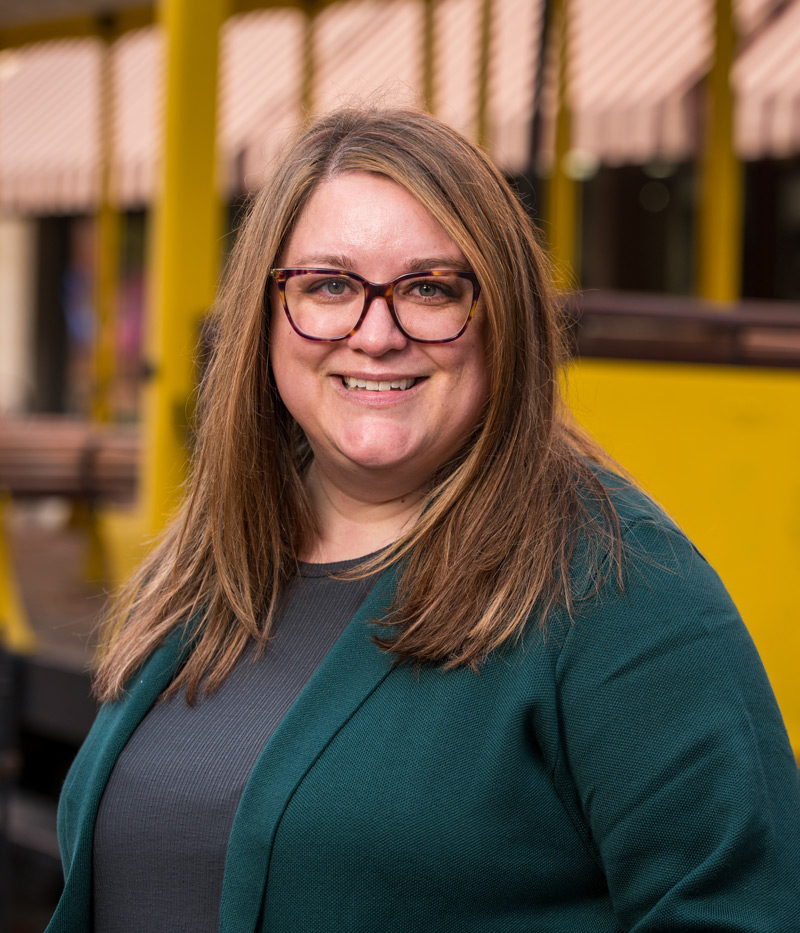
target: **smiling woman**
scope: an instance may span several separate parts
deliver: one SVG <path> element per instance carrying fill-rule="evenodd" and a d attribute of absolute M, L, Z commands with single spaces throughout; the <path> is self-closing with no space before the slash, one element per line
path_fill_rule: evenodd
<path fill-rule="evenodd" d="M 347 110 L 323 117 L 299 138 L 255 201 L 240 235 L 216 309 L 218 343 L 201 395 L 195 469 L 182 513 L 129 586 L 109 624 L 110 646 L 95 680 L 103 709 L 65 784 L 58 822 L 67 883 L 49 931 L 216 930 L 272 933 L 529 930 L 658 933 L 669 930 L 782 931 L 794 928 L 800 902 L 800 788 L 783 724 L 755 648 L 717 576 L 676 526 L 573 425 L 558 396 L 563 337 L 545 260 L 524 208 L 485 155 L 444 124 L 420 112 Z"/>

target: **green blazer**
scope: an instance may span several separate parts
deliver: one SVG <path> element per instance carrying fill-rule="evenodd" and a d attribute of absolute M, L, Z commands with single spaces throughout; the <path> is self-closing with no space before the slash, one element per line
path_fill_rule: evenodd
<path fill-rule="evenodd" d="M 796 766 L 775 700 L 753 644 L 716 574 L 680 532 L 636 493 L 627 493 L 620 505 L 629 555 L 624 589 L 609 582 L 600 595 L 584 601 L 573 621 L 556 617 L 544 635 L 534 623 L 522 641 L 488 659 L 479 672 L 400 666 L 373 645 L 370 620 L 383 614 L 394 593 L 394 574 L 386 572 L 267 744 L 247 783 L 230 835 L 219 924 L 223 933 L 386 933 L 415 930 L 442 933 L 571 933 L 712 931 L 790 933 L 800 931 L 800 790 Z M 91 854 L 94 822 L 103 790 L 118 754 L 181 662 L 177 635 L 152 656 L 121 701 L 104 706 L 66 781 L 58 817 L 66 887 L 47 933 L 84 933 L 91 929 Z"/>

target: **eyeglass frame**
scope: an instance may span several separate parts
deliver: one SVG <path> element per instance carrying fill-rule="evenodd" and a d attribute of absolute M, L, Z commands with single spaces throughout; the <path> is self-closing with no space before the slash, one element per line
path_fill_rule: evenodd
<path fill-rule="evenodd" d="M 417 343 L 434 344 L 449 343 L 461 337 L 472 320 L 480 295 L 481 287 L 475 272 L 460 270 L 431 270 L 407 273 L 385 283 L 373 283 L 356 273 L 327 268 L 278 268 L 271 269 L 269 275 L 277 284 L 283 308 L 291 326 L 296 333 L 305 339 L 320 342 L 338 342 L 349 338 L 360 328 L 375 298 L 383 298 L 386 302 L 395 325 L 405 338 Z M 399 282 L 413 278 L 446 276 L 468 279 L 473 284 L 473 296 L 471 306 L 461 329 L 453 336 L 441 339 L 417 338 L 408 333 L 401 323 L 395 310 L 393 298 L 394 288 Z M 361 283 L 364 289 L 364 306 L 356 323 L 348 333 L 338 337 L 320 337 L 312 336 L 300 330 L 291 315 L 286 297 L 286 283 L 289 278 L 300 275 L 322 273 L 334 276 L 345 276 Z"/>

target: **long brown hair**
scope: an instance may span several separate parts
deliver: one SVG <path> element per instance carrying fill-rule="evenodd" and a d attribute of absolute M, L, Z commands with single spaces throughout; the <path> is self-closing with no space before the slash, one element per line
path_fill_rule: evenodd
<path fill-rule="evenodd" d="M 481 150 L 435 118 L 417 111 L 347 109 L 322 117 L 298 139 L 256 197 L 238 237 L 213 317 L 215 351 L 199 394 L 196 455 L 183 511 L 115 603 L 109 623 L 110 645 L 96 676 L 96 692 L 103 701 L 119 696 L 127 680 L 170 632 L 194 618 L 191 653 L 169 689 L 173 693 L 185 684 L 190 703 L 200 688 L 213 692 L 228 675 L 250 640 L 267 641 L 284 586 L 296 569 L 299 554 L 315 534 L 315 519 L 301 479 L 311 455 L 306 441 L 276 392 L 268 357 L 269 304 L 268 273 L 312 192 L 322 180 L 348 172 L 373 172 L 399 183 L 425 206 L 458 245 L 480 280 L 486 317 L 491 389 L 485 416 L 459 453 L 431 478 L 425 509 L 413 528 L 368 569 L 401 561 L 398 597 L 387 620 L 397 628 L 377 642 L 402 660 L 476 666 L 490 651 L 520 634 L 534 612 L 541 625 L 556 604 L 570 606 L 579 590 L 571 570 L 578 539 L 588 555 L 587 573 L 600 586 L 599 568 L 620 564 L 617 515 L 592 465 L 603 455 L 570 421 L 560 402 L 559 381 L 565 349 L 546 259 L 523 204 Z"/>

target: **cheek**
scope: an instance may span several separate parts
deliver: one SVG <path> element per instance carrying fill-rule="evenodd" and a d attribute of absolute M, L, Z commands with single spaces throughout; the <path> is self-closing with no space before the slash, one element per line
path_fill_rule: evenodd
<path fill-rule="evenodd" d="M 325 386 L 324 365 L 328 352 L 328 345 L 305 340 L 294 332 L 284 315 L 282 320 L 275 320 L 270 339 L 270 364 L 273 381 L 283 404 L 294 419 L 306 433 L 313 432 L 315 423 L 319 421 L 321 408 L 325 399 Z"/>
<path fill-rule="evenodd" d="M 273 318 L 269 343 L 271 371 L 278 393 L 289 411 L 294 415 L 294 408 L 298 401 L 297 397 L 303 388 L 302 374 L 305 368 L 301 352 L 303 348 L 296 346 L 297 338 L 281 311 L 279 316 Z"/>
<path fill-rule="evenodd" d="M 469 343 L 464 347 L 465 351 L 464 372 L 465 390 L 470 400 L 470 408 L 482 411 L 489 397 L 491 382 L 490 368 L 491 364 L 491 355 L 488 348 L 486 338 L 486 323 L 482 318 L 473 322 L 471 329 L 465 336 L 469 339 Z"/>
<path fill-rule="evenodd" d="M 453 344 L 454 355 L 440 356 L 437 362 L 449 377 L 441 383 L 441 391 L 436 394 L 434 402 L 435 419 L 441 442 L 450 445 L 468 435 L 485 417 L 490 390 L 489 374 L 481 334 L 477 331 L 470 341 L 465 334 L 465 343 L 459 347 Z"/>

